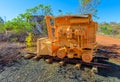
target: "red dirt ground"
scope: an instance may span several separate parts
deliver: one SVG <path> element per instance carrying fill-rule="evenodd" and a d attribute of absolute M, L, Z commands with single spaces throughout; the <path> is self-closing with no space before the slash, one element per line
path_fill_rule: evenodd
<path fill-rule="evenodd" d="M 104 49 L 114 52 L 115 52 L 119 54 L 120 54 L 120 39 L 114 38 L 107 36 L 97 35 L 97 42 L 100 46 L 104 47 Z"/>
<path fill-rule="evenodd" d="M 120 39 L 114 38 L 107 36 L 103 35 L 105 36 L 101 35 L 97 35 L 96 39 L 99 47 L 101 49 L 103 49 L 110 52 L 114 52 L 117 54 L 111 54 L 113 55 L 109 54 L 102 54 L 106 56 L 107 56 L 111 59 L 116 62 L 119 62 L 120 64 Z"/>

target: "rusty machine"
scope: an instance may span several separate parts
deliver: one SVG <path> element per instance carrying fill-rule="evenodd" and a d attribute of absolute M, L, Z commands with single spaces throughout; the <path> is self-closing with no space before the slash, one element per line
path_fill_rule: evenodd
<path fill-rule="evenodd" d="M 61 58 L 61 59 L 66 57 L 69 58 L 77 58 L 81 59 L 85 62 L 91 62 L 94 57 L 94 54 L 93 54 L 95 50 L 97 45 L 96 40 L 97 23 L 92 20 L 91 15 L 82 15 L 78 16 L 64 16 L 53 18 L 50 16 L 46 16 L 46 21 L 48 32 L 48 38 L 41 38 L 37 40 L 37 57 L 39 57 L 45 55 L 49 55 L 55 57 Z M 51 24 L 53 23 L 54 25 Z M 51 21 L 52 20 L 54 21 Z"/>
<path fill-rule="evenodd" d="M 48 37 L 39 38 L 37 41 L 37 55 L 34 57 L 35 59 L 47 56 L 53 57 L 54 59 L 57 58 L 61 59 L 68 58 L 70 60 L 74 59 L 81 60 L 83 62 L 87 63 L 91 63 L 96 56 L 94 55 L 94 51 L 95 53 L 97 47 L 96 38 L 96 33 L 98 26 L 98 24 L 92 20 L 92 16 L 89 14 L 85 14 L 87 15 L 71 16 L 63 16 L 55 17 L 55 18 L 50 16 L 46 16 L 46 21 L 48 33 Z"/>

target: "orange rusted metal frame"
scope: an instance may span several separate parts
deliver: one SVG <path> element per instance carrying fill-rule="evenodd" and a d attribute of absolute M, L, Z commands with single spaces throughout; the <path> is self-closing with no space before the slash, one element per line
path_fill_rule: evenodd
<path fill-rule="evenodd" d="M 96 46 L 96 37 L 97 23 L 92 20 L 91 15 L 86 15 L 88 16 L 66 16 L 56 17 L 54 18 L 50 16 L 46 16 L 46 21 L 48 33 L 48 38 L 44 39 L 45 40 L 39 39 L 37 43 L 37 45 L 39 49 L 36 51 L 38 51 L 38 55 L 45 54 L 50 54 L 52 56 L 56 56 L 60 58 L 64 58 L 66 55 L 69 58 L 82 58 L 82 60 L 86 62 L 90 62 L 93 58 L 93 50 Z M 51 18 L 54 22 L 54 26 L 51 25 Z M 54 32 L 51 30 L 54 29 Z M 85 49 L 87 48 L 88 50 Z M 40 45 L 42 46 L 39 46 Z"/>
<path fill-rule="evenodd" d="M 53 17 L 49 16 L 47 16 L 45 17 L 47 26 L 48 34 L 49 39 L 52 41 L 53 37 L 52 32 L 52 27 L 54 26 L 51 26 L 50 19 Z"/>

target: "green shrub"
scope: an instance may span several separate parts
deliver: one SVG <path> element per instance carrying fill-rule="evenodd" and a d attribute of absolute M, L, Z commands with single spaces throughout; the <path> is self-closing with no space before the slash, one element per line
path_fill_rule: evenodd
<path fill-rule="evenodd" d="M 107 23 L 103 23 L 105 24 L 100 24 L 98 28 L 100 31 L 101 32 L 107 35 L 113 34 L 112 33 L 113 29 L 112 26 Z"/>
<path fill-rule="evenodd" d="M 31 23 L 24 21 L 22 18 L 18 17 L 16 18 L 15 18 L 12 20 L 5 23 L 4 28 L 4 29 L 9 30 L 10 30 L 15 33 L 20 33 L 31 32 L 32 31 L 32 27 Z"/>

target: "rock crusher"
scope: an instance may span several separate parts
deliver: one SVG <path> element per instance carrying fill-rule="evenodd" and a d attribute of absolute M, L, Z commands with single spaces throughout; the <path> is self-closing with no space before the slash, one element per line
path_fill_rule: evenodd
<path fill-rule="evenodd" d="M 79 64 L 76 64 L 79 68 L 81 63 L 83 64 L 95 66 L 99 67 L 110 68 L 111 66 L 102 63 L 98 63 L 98 60 L 102 61 L 107 60 L 108 60 L 108 58 L 100 55 L 101 54 L 96 55 L 95 53 L 97 50 L 96 34 L 98 26 L 97 22 L 95 22 L 92 20 L 92 16 L 89 14 L 85 14 L 87 15 L 71 16 L 62 16 L 56 17 L 46 16 L 46 22 L 48 33 L 48 37 L 39 38 L 37 41 L 37 53 L 33 55 L 27 55 L 24 57 L 29 58 L 34 57 L 34 59 L 36 59 L 45 58 L 47 62 L 50 62 L 52 60 L 57 60 L 61 61 L 59 63 L 63 65 L 66 62 L 74 62 Z"/>
<path fill-rule="evenodd" d="M 97 45 L 96 40 L 96 33 L 98 25 L 97 23 L 92 20 L 91 15 L 87 14 L 89 15 L 72 16 L 66 16 L 56 17 L 54 18 L 50 16 L 46 16 L 46 21 L 48 33 L 48 37 L 41 38 L 37 40 L 37 56 L 38 58 L 42 56 L 48 55 L 53 57 L 57 57 L 61 59 L 66 58 L 77 58 L 82 60 L 83 61 L 88 63 L 92 61 L 94 57 L 94 53 L 96 49 Z"/>

